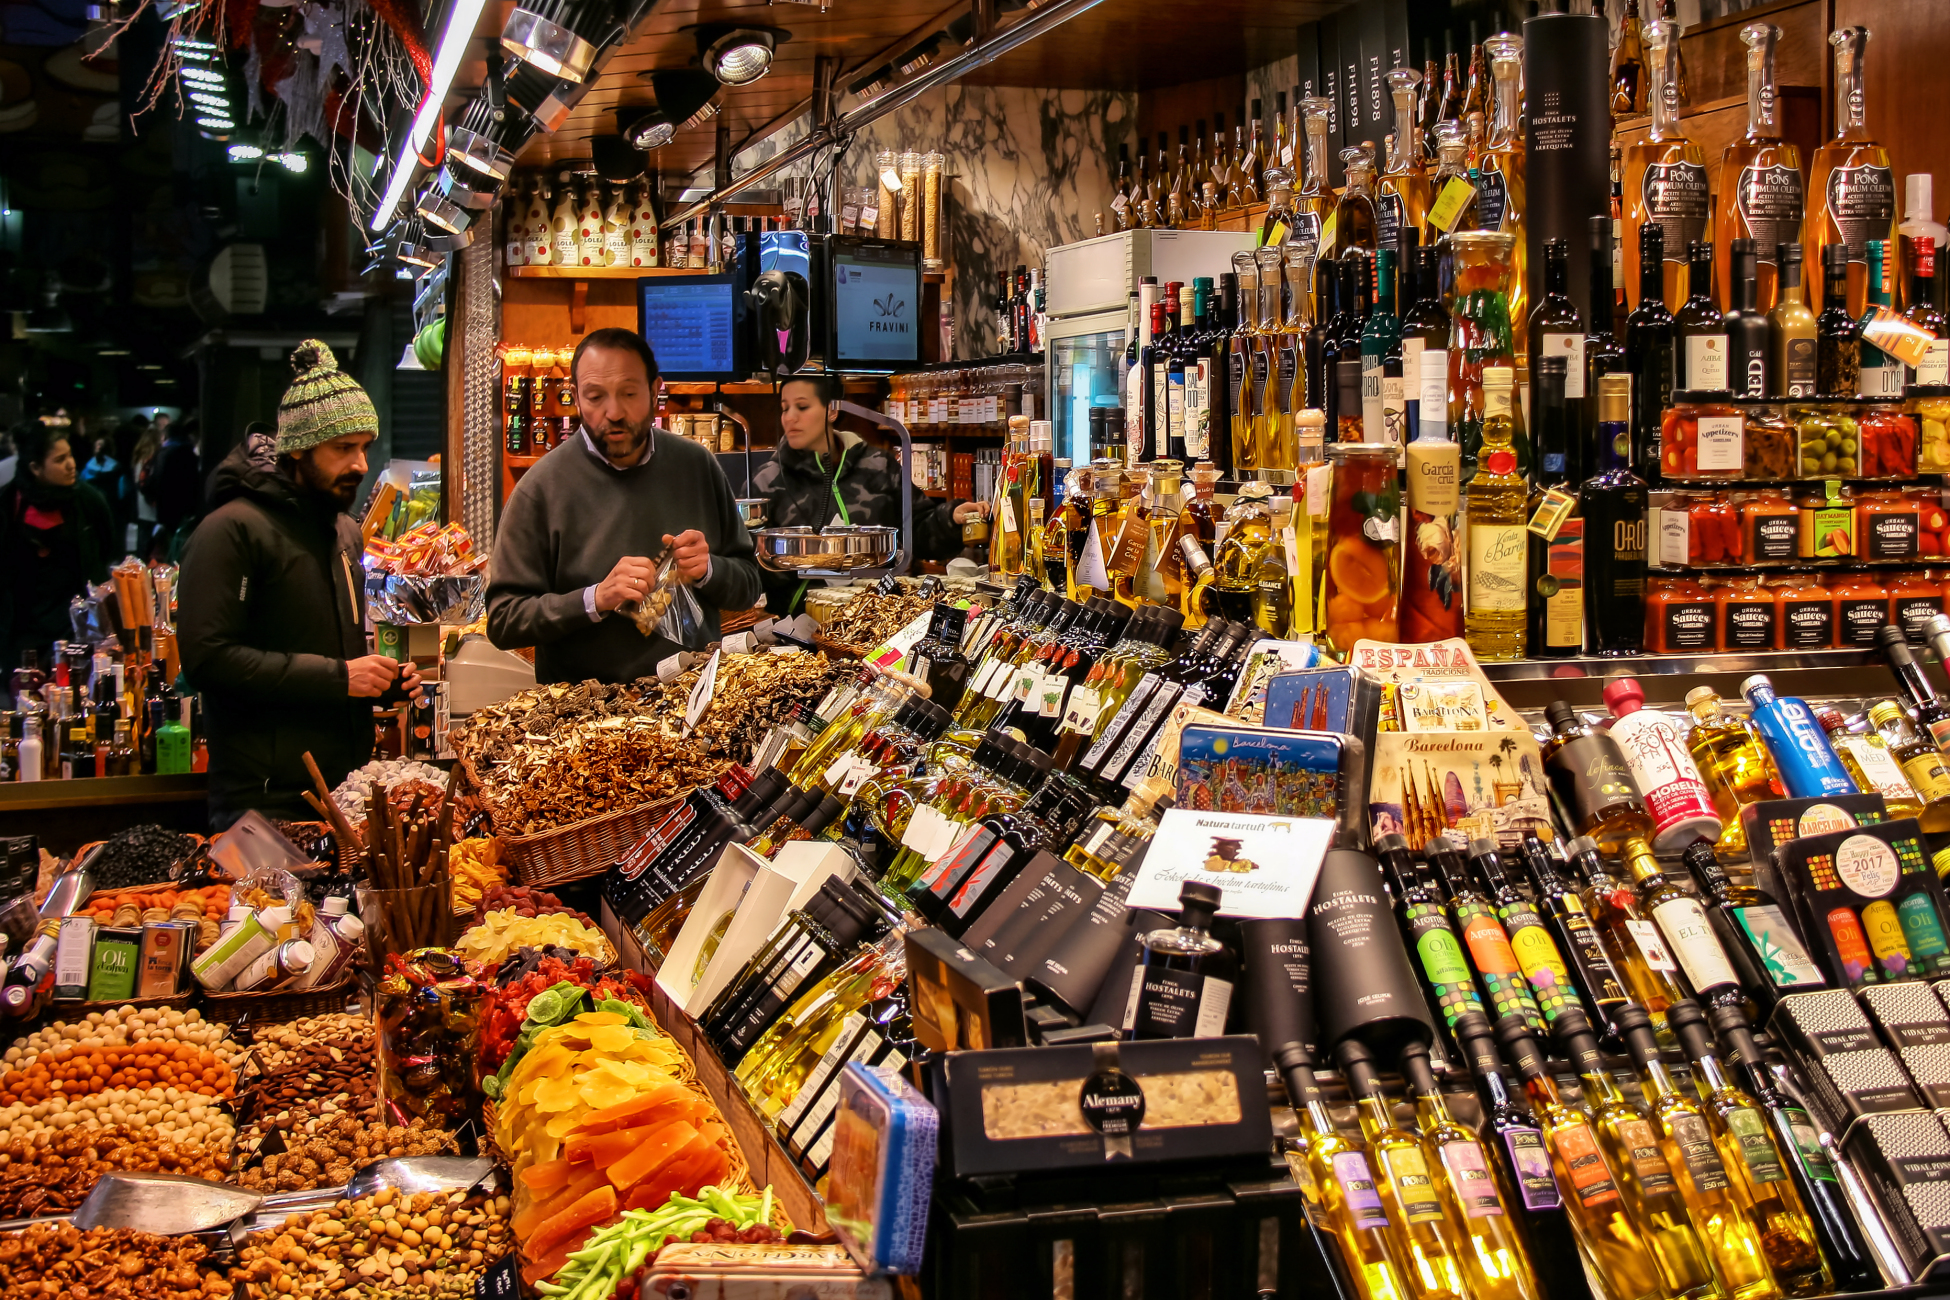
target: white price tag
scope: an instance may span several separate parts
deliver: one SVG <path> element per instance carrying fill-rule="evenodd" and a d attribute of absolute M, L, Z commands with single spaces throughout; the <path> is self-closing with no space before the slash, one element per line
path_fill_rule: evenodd
<path fill-rule="evenodd" d="M 725 637 L 721 640 L 721 648 L 724 653 L 733 654 L 751 653 L 754 648 L 754 637 L 750 631 L 736 633 Z"/>
<path fill-rule="evenodd" d="M 1068 708 L 1064 717 L 1062 730 L 1084 736 L 1090 736 L 1094 731 L 1097 719 L 1101 711 L 1101 697 L 1095 689 L 1079 686 L 1071 692 Z"/>
<path fill-rule="evenodd" d="M 684 669 L 683 662 L 684 652 L 680 651 L 664 658 L 657 663 L 656 672 L 659 681 L 668 681 L 681 674 Z"/>
<path fill-rule="evenodd" d="M 1690 549 L 1690 518 L 1684 509 L 1659 508 L 1654 526 L 1657 530 L 1659 563 L 1663 567 L 1683 568 L 1688 564 Z"/>
<path fill-rule="evenodd" d="M 721 652 L 714 651 L 705 665 L 687 700 L 685 731 L 686 735 L 700 722 L 708 710 L 712 701 Z"/>

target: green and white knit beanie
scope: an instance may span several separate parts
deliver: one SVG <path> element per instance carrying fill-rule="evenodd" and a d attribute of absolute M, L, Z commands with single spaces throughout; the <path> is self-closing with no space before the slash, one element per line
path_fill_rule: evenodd
<path fill-rule="evenodd" d="M 363 433 L 378 434 L 377 412 L 362 386 L 339 369 L 331 349 L 321 340 L 307 339 L 298 346 L 290 360 L 296 377 L 279 404 L 277 427 L 277 454 L 294 455 L 337 437 Z"/>

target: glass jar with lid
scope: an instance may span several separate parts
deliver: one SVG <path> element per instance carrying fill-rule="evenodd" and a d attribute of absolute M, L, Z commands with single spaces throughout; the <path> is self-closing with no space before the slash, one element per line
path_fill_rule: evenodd
<path fill-rule="evenodd" d="M 1905 412 L 1900 402 L 1873 401 L 1859 403 L 1855 412 L 1860 450 L 1860 464 L 1855 476 L 1872 478 L 1911 479 L 1917 473 L 1918 445 L 1916 421 Z"/>
<path fill-rule="evenodd" d="M 1919 554 L 1919 534 L 1922 510 L 1916 497 L 1901 490 L 1891 489 L 1865 489 L 1856 495 L 1854 530 L 1857 556 L 1867 560 L 1910 560 Z"/>
<path fill-rule="evenodd" d="M 1897 569 L 1888 573 L 1885 578 L 1890 600 L 1890 621 L 1903 628 L 1908 641 L 1919 646 L 1926 641 L 1925 627 L 1934 615 L 1945 612 L 1943 581 L 1936 570 Z"/>
<path fill-rule="evenodd" d="M 1662 577 L 1647 580 L 1645 646 L 1648 652 L 1662 654 L 1692 654 L 1713 652 L 1720 649 L 1718 635 L 1719 611 L 1716 599 L 1699 580 L 1688 577 Z"/>
<path fill-rule="evenodd" d="M 1872 572 L 1838 572 L 1827 575 L 1828 590 L 1834 605 L 1835 643 L 1843 647 L 1874 647 L 1880 628 L 1890 621 L 1890 593 L 1879 576 Z"/>
<path fill-rule="evenodd" d="M 1790 403 L 1786 409 L 1787 417 L 1795 424 L 1798 449 L 1798 476 L 1804 478 L 1857 477 L 1859 467 L 1859 430 L 1849 402 L 1835 400 Z"/>
<path fill-rule="evenodd" d="M 1746 472 L 1743 446 L 1744 416 L 1728 391 L 1685 390 L 1673 394 L 1673 404 L 1662 416 L 1661 451 L 1663 472 L 1667 477 L 1684 480 L 1742 478 Z"/>
<path fill-rule="evenodd" d="M 1921 473 L 1950 473 L 1950 386 L 1912 386 L 1907 390 L 1904 408 L 1916 423 L 1918 432 L 1917 471 Z"/>
<path fill-rule="evenodd" d="M 1777 598 L 1777 621 L 1780 648 L 1787 650 L 1828 649 L 1835 645 L 1833 595 L 1821 586 L 1813 574 L 1793 573 L 1767 579 Z"/>
<path fill-rule="evenodd" d="M 1733 575 L 1717 584 L 1713 592 L 1717 606 L 1719 647 L 1724 651 L 1769 650 L 1779 648 L 1778 605 L 1774 592 L 1762 587 L 1758 576 L 1750 574 Z"/>
<path fill-rule="evenodd" d="M 1688 493 L 1686 507 L 1688 522 L 1688 554 L 1691 565 L 1709 567 L 1745 564 L 1744 536 L 1739 511 L 1733 500 L 1724 493 Z"/>
<path fill-rule="evenodd" d="M 1784 488 L 1765 488 L 1741 494 L 1735 500 L 1740 515 L 1744 563 L 1755 566 L 1771 566 L 1795 562 L 1798 554 L 1799 510 Z"/>
<path fill-rule="evenodd" d="M 1744 477 L 1750 480 L 1782 481 L 1796 477 L 1797 428 L 1780 404 L 1756 403 L 1744 407 L 1745 420 L 1743 434 Z"/>

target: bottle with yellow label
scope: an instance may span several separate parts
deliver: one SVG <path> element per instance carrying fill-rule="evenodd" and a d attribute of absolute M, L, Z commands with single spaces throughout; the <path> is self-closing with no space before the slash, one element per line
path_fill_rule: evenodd
<path fill-rule="evenodd" d="M 1950 772 L 1943 753 L 1933 741 L 1922 735 L 1912 723 L 1901 705 L 1896 700 L 1881 700 L 1868 708 L 1869 720 L 1906 777 L 1920 804 L 1920 811 L 1915 813 L 1926 833 L 1939 833 L 1950 829 Z M 1891 808 L 1891 819 L 1905 815 Z"/>
<path fill-rule="evenodd" d="M 1882 794 L 1889 819 L 1921 817 L 1923 803 L 1881 734 L 1873 726 L 1859 734 L 1851 732 L 1846 718 L 1838 708 L 1826 707 L 1816 710 L 1815 714 L 1842 764 L 1862 791 Z"/>
<path fill-rule="evenodd" d="M 1350 1038 L 1337 1045 L 1336 1057 L 1359 1108 L 1361 1128 L 1375 1156 L 1376 1180 L 1391 1221 L 1396 1225 L 1407 1295 L 1414 1300 L 1481 1298 L 1489 1293 L 1473 1290 L 1464 1274 L 1463 1257 L 1468 1248 L 1466 1235 L 1441 1196 L 1435 1173 L 1437 1159 L 1429 1143 L 1420 1135 L 1397 1125 L 1376 1074 L 1372 1056 L 1364 1045 Z M 1510 1286 L 1495 1289 L 1495 1300 L 1513 1300 L 1523 1293 Z"/>
<path fill-rule="evenodd" d="M 1483 372 L 1484 416 L 1477 468 L 1465 491 L 1468 568 L 1465 636 L 1479 661 L 1518 660 L 1524 651 L 1528 589 L 1526 512 L 1528 488 L 1517 461 L 1513 407 L 1514 371 L 1508 366 L 1489 366 Z"/>

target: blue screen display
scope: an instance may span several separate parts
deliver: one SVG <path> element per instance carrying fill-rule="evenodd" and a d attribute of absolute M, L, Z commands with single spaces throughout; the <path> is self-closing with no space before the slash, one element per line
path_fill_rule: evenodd
<path fill-rule="evenodd" d="M 678 375 L 734 376 L 734 285 L 728 281 L 698 282 L 647 280 L 640 283 L 641 309 L 641 332 L 652 347 L 662 373 Z"/>

